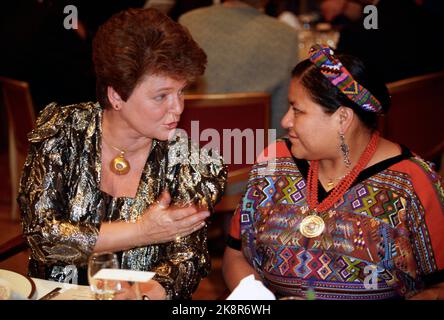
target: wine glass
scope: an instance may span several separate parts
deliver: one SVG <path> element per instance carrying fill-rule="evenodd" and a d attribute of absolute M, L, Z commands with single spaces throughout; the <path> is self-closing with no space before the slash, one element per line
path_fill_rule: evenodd
<path fill-rule="evenodd" d="M 105 279 L 101 279 L 95 276 L 101 269 L 119 269 L 119 264 L 118 259 L 116 254 L 111 252 L 93 253 L 89 259 L 88 266 L 88 279 L 91 291 L 94 293 L 96 300 L 112 300 L 115 293 L 121 291 L 122 287 L 120 281 L 114 280 Z"/>

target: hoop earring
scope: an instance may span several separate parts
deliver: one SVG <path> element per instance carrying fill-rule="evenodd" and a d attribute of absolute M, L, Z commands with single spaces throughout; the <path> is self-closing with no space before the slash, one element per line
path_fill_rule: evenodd
<path fill-rule="evenodd" d="M 341 133 L 339 134 L 340 142 L 340 150 L 343 156 L 343 160 L 347 168 L 348 168 L 351 166 L 351 162 L 349 156 L 349 147 L 346 143 L 345 141 L 345 137 L 343 133 Z"/>

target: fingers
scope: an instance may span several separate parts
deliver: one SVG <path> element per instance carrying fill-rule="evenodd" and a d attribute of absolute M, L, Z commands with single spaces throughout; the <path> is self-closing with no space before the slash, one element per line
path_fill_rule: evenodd
<path fill-rule="evenodd" d="M 166 191 L 163 191 L 158 199 L 158 206 L 159 206 L 164 209 L 168 208 L 171 202 L 171 197 L 169 192 L 165 190 Z"/>
<path fill-rule="evenodd" d="M 205 226 L 207 226 L 206 225 L 205 221 L 202 221 L 186 229 L 182 232 L 182 236 L 187 236 L 199 230 Z"/>
<path fill-rule="evenodd" d="M 153 243 L 160 243 L 168 241 L 175 240 L 188 235 L 200 229 L 206 225 L 204 220 L 210 216 L 210 211 L 204 206 L 198 207 L 195 205 L 189 205 L 185 207 L 180 207 L 171 204 L 171 197 L 168 191 L 164 191 L 158 198 L 157 203 L 150 207 L 148 214 L 143 215 L 140 223 L 147 228 L 140 232 L 145 235 L 148 242 Z"/>
<path fill-rule="evenodd" d="M 209 210 L 204 210 L 198 211 L 197 207 L 191 206 L 190 207 L 180 208 L 175 209 L 170 212 L 170 217 L 177 222 L 182 221 L 186 223 L 187 221 L 192 224 L 200 220 L 207 218 L 210 214 Z"/>
<path fill-rule="evenodd" d="M 198 223 L 202 221 L 203 221 L 210 216 L 210 212 L 208 211 L 201 211 L 197 213 L 188 217 L 182 219 L 185 223 L 194 224 Z"/>
<path fill-rule="evenodd" d="M 179 242 L 183 239 L 181 238 L 188 236 L 197 231 L 201 229 L 206 226 L 206 223 L 203 221 L 187 228 L 182 229 L 172 240 Z"/>
<path fill-rule="evenodd" d="M 206 225 L 204 220 L 211 214 L 207 211 L 202 211 L 193 214 L 182 219 L 176 221 L 175 225 L 176 229 L 174 236 L 175 239 L 188 235 L 200 229 Z"/>

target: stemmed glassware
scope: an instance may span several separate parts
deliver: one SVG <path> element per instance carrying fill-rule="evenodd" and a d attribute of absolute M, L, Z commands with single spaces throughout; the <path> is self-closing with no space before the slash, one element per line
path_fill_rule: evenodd
<path fill-rule="evenodd" d="M 122 286 L 120 281 L 115 280 L 99 279 L 96 275 L 100 270 L 105 269 L 119 269 L 119 264 L 118 259 L 116 254 L 111 252 L 101 252 L 92 254 L 89 260 L 88 265 L 88 279 L 90 287 L 95 296 L 95 300 L 112 300 L 117 292 L 121 291 Z"/>

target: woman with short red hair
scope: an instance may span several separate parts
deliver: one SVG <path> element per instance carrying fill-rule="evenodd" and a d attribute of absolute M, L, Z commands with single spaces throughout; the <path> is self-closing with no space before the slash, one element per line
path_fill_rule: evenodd
<path fill-rule="evenodd" d="M 88 259 L 93 252 L 119 252 L 121 268 L 156 272 L 154 280 L 141 288 L 144 295 L 154 299 L 167 299 L 189 298 L 209 269 L 205 220 L 222 194 L 225 186 L 226 170 L 221 158 L 196 151 L 190 147 L 189 140 L 173 136 L 184 107 L 183 92 L 188 82 L 205 72 L 206 55 L 184 28 L 157 10 L 151 9 L 133 9 L 113 15 L 98 31 L 93 44 L 93 57 L 97 78 L 98 103 L 91 102 L 62 106 L 52 103 L 41 113 L 35 128 L 29 135 L 31 145 L 22 176 L 18 200 L 21 208 L 24 234 L 32 251 L 29 272 L 31 276 L 64 282 L 68 265 L 75 265 L 80 283 L 86 283 L 86 270 Z"/>

